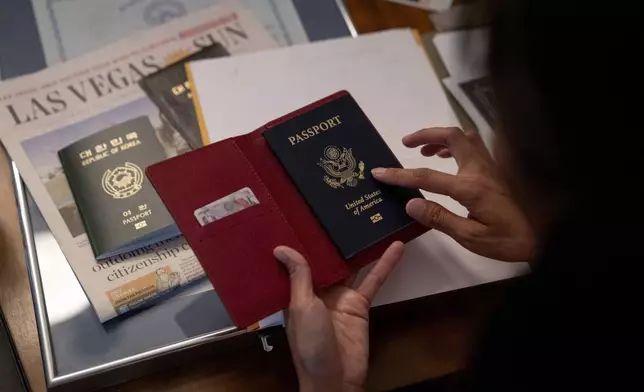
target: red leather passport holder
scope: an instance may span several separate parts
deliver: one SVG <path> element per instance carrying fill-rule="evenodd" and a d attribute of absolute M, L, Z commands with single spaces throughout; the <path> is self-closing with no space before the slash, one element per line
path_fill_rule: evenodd
<path fill-rule="evenodd" d="M 248 134 L 227 139 L 148 167 L 147 175 L 200 261 L 234 323 L 244 328 L 273 313 L 287 307 L 289 302 L 289 284 L 287 271 L 273 256 L 273 249 L 280 245 L 289 246 L 304 254 L 310 265 L 314 286 L 320 289 L 341 281 L 364 266 L 377 259 L 391 243 L 397 240 L 408 242 L 427 230 L 418 224 L 409 224 L 385 238 L 359 251 L 348 259 L 344 258 L 274 154 L 263 135 L 264 132 L 303 114 L 348 95 L 347 91 L 341 91 L 280 118 Z M 259 200 L 258 204 L 201 227 L 194 215 L 195 210 L 248 186 Z"/>

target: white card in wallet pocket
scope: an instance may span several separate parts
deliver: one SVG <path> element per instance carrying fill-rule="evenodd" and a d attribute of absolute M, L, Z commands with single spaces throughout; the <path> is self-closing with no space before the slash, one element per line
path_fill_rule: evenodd
<path fill-rule="evenodd" d="M 193 214 L 202 227 L 203 226 L 226 217 L 253 206 L 259 204 L 259 201 L 249 187 L 244 188 L 195 210 Z"/>

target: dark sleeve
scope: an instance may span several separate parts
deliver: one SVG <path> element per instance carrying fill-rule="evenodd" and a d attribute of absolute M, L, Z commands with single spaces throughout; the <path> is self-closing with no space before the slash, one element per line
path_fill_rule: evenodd
<path fill-rule="evenodd" d="M 636 364 L 641 353 L 643 330 L 634 323 L 639 317 L 638 295 L 633 284 L 635 270 L 624 269 L 640 261 L 613 259 L 619 251 L 613 246 L 602 246 L 597 232 L 580 239 L 573 230 L 559 230 L 554 232 L 552 238 L 532 274 L 519 280 L 502 305 L 493 315 L 479 341 L 479 345 L 457 390 L 480 391 L 627 390 L 642 382 L 636 381 Z"/>

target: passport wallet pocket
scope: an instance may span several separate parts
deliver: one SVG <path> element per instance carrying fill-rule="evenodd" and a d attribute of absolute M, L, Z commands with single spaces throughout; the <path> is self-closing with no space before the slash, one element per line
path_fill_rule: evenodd
<path fill-rule="evenodd" d="M 266 316 L 282 308 L 284 303 L 288 303 L 289 291 L 288 275 L 285 269 L 273 256 L 273 249 L 280 245 L 291 246 L 307 256 L 295 233 L 267 188 L 233 138 L 229 139 L 149 167 L 148 175 L 162 197 L 173 217 L 187 239 L 227 307 L 244 310 L 230 313 L 236 325 L 246 326 L 257 320 L 257 309 L 266 309 Z M 201 226 L 194 215 L 195 210 L 246 187 L 250 188 L 260 203 L 213 222 Z M 233 305 L 243 300 L 243 304 Z M 245 309 L 250 313 L 242 314 Z M 255 304 L 249 307 L 248 302 Z"/>
<path fill-rule="evenodd" d="M 194 246 L 198 256 L 219 294 L 227 305 L 241 300 L 246 304 L 251 303 L 258 309 L 263 309 L 260 319 L 282 309 L 284 303 L 288 303 L 289 293 L 288 274 L 286 270 L 273 256 L 273 250 L 276 246 L 283 245 L 299 248 L 298 242 L 291 229 L 282 219 L 278 210 L 268 208 L 263 213 L 239 219 L 240 224 L 222 226 L 208 236 L 204 236 Z M 231 315 L 238 325 L 249 325 L 245 320 L 253 322 L 258 320 L 255 308 L 247 315 Z M 246 309 L 243 304 L 238 308 Z"/>
<path fill-rule="evenodd" d="M 159 193 L 175 221 L 189 241 L 209 236 L 223 229 L 242 224 L 244 219 L 251 219 L 260 215 L 267 214 L 269 210 L 277 208 L 265 185 L 255 173 L 233 139 L 229 139 L 149 167 L 147 171 L 149 178 Z M 202 226 L 194 215 L 196 210 L 247 187 L 250 188 L 258 200 L 258 204 L 232 214 L 221 219 Z"/>
<path fill-rule="evenodd" d="M 216 236 L 223 231 L 234 230 L 240 226 L 245 226 L 269 219 L 277 219 L 272 215 L 275 211 L 276 207 L 270 204 L 268 200 L 261 200 L 260 204 L 254 205 L 250 207 L 223 218 L 207 224 L 199 228 L 196 232 L 195 238 L 200 242 L 208 241 L 209 238 Z M 255 189 L 251 188 L 256 195 Z"/>
<path fill-rule="evenodd" d="M 232 138 L 226 153 L 229 158 L 231 165 L 235 165 L 235 174 L 231 176 L 230 167 L 222 166 L 211 166 L 211 185 L 217 192 L 212 201 L 229 195 L 243 188 L 248 187 L 258 199 L 259 203 L 205 225 L 196 230 L 196 237 L 200 243 L 211 241 L 219 242 L 215 237 L 219 236 L 224 232 L 236 231 L 245 238 L 251 238 L 244 235 L 244 229 L 257 225 L 264 228 L 271 228 L 278 232 L 288 232 L 293 230 L 286 220 L 268 189 L 235 141 Z"/>

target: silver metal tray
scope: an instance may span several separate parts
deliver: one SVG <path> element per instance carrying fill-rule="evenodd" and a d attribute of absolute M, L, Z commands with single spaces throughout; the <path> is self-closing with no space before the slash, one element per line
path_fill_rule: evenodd
<path fill-rule="evenodd" d="M 129 316 L 116 319 L 104 324 L 100 323 L 61 251 L 26 190 L 15 165 L 13 165 L 14 184 L 27 260 L 28 271 L 40 340 L 46 382 L 50 388 L 63 386 L 95 388 L 118 382 L 143 373 L 151 367 L 144 362 L 153 361 L 157 367 L 162 362 L 173 362 L 171 354 L 198 346 L 241 335 L 246 332 L 234 327 L 215 292 L 207 288 L 208 282 L 199 283 L 202 287 L 189 287 L 191 291 Z M 123 369 L 136 364 L 136 369 Z"/>

